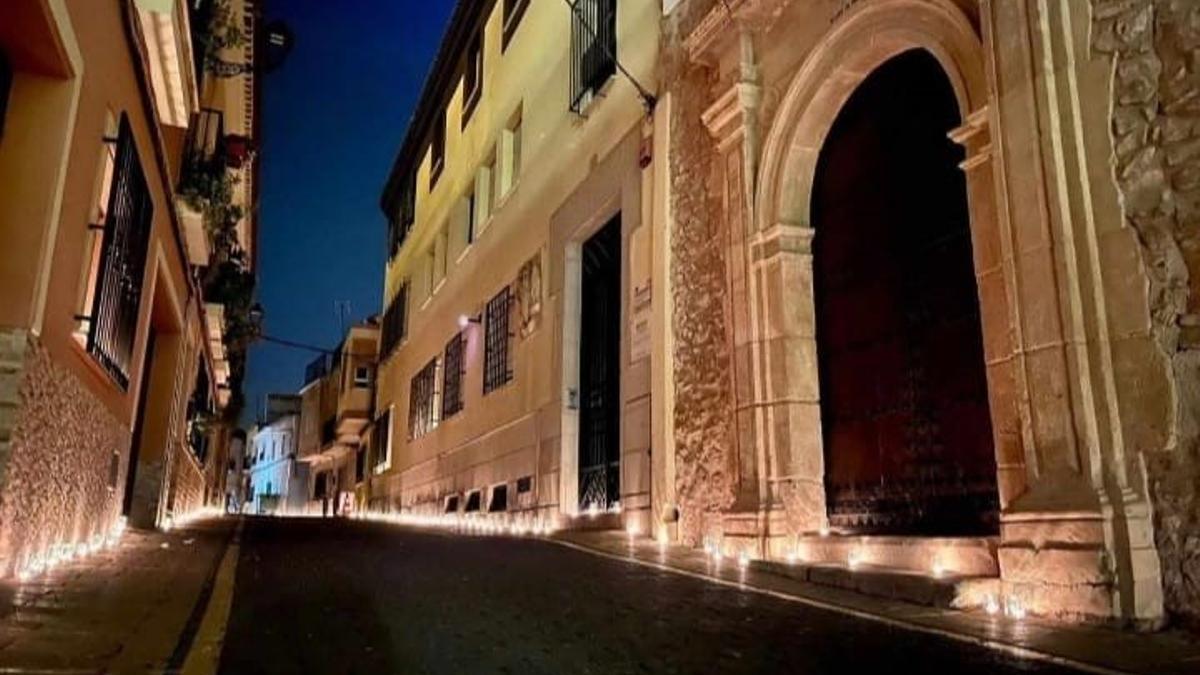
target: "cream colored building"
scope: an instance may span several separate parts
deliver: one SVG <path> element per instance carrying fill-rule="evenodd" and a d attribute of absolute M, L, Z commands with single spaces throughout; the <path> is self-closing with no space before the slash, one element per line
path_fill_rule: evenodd
<path fill-rule="evenodd" d="M 530 525 L 564 523 L 585 509 L 617 510 L 646 521 L 650 502 L 649 295 L 652 120 L 638 87 L 655 88 L 661 3 L 653 1 L 584 0 L 575 16 L 567 2 L 517 1 L 459 2 L 388 182 L 382 204 L 391 224 L 370 498 L 375 509 L 420 512 L 489 512 Z M 635 333 L 620 329 L 627 323 L 644 327 Z M 581 361 L 597 364 L 591 372 L 580 370 Z"/>
<path fill-rule="evenodd" d="M 198 136 L 195 121 L 205 107 L 232 106 L 233 100 L 213 100 L 193 39 L 207 34 L 208 24 L 192 24 L 199 3 L 180 0 L 13 0 L 0 6 L 0 282 L 0 572 L 35 569 L 51 556 L 97 542 L 126 518 L 131 525 L 154 528 L 222 500 L 229 432 L 217 421 L 230 396 L 230 371 L 224 348 L 224 306 L 209 301 L 195 269 L 210 264 L 197 239 L 176 199 Z M 245 98 L 254 98 L 253 53 L 241 54 L 247 72 L 216 86 L 240 88 Z M 243 27 L 253 27 L 253 4 L 237 0 L 225 4 Z M 246 247 L 254 240 L 251 218 L 238 225 Z M 240 203 L 253 206 L 253 186 L 248 184 Z"/>

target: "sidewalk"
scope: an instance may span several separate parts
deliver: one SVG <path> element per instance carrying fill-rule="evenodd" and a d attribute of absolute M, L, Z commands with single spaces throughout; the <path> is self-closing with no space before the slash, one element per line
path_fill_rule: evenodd
<path fill-rule="evenodd" d="M 717 582 L 825 608 L 885 624 L 1031 657 L 1098 673 L 1152 673 L 1166 675 L 1200 673 L 1200 639 L 1178 631 L 1143 634 L 1101 627 L 1065 625 L 1031 618 L 1017 620 L 985 614 L 942 609 L 870 597 L 848 591 L 799 581 L 749 566 L 743 569 L 733 558 L 714 563 L 703 551 L 681 547 L 662 548 L 649 538 L 630 539 L 624 532 L 596 532 L 562 531 L 550 539 L 555 543 L 676 573 L 707 578 Z"/>
<path fill-rule="evenodd" d="M 237 522 L 233 517 L 199 522 L 167 533 L 127 530 L 117 546 L 65 564 L 24 583 L 11 578 L 0 581 L 0 672 L 160 672 L 176 670 L 188 645 L 180 645 L 181 635 L 195 631 L 197 601 L 208 586 Z"/>

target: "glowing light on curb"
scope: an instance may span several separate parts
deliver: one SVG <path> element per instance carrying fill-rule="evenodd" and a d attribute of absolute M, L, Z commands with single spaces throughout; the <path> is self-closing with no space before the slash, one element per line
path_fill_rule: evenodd
<path fill-rule="evenodd" d="M 793 565 L 797 562 L 798 556 L 795 552 L 789 553 L 786 557 L 786 561 L 788 565 Z"/>
<path fill-rule="evenodd" d="M 600 511 L 598 504 L 592 503 L 587 510 L 587 516 L 590 518 L 594 518 L 599 515 Z"/>
<path fill-rule="evenodd" d="M 748 567 L 750 563 L 750 557 L 745 551 L 739 554 L 738 563 L 739 567 L 744 569 Z"/>
<path fill-rule="evenodd" d="M 635 523 L 631 522 L 626 526 L 626 531 L 628 535 L 631 540 L 638 536 L 640 533 L 640 527 Z"/>
<path fill-rule="evenodd" d="M 939 578 L 943 577 L 946 571 L 944 564 L 940 559 L 935 559 L 932 564 L 932 572 L 935 577 Z"/>
<path fill-rule="evenodd" d="M 863 554 L 861 551 L 856 550 L 849 553 L 847 562 L 850 569 L 857 569 L 862 564 Z"/>
<path fill-rule="evenodd" d="M 986 599 L 984 608 L 987 614 L 992 615 L 997 615 L 1000 611 L 1000 606 L 999 602 L 995 596 L 989 595 Z"/>
<path fill-rule="evenodd" d="M 819 530 L 819 535 L 822 537 L 826 537 L 831 533 L 827 525 L 822 525 Z"/>
<path fill-rule="evenodd" d="M 1018 620 L 1026 618 L 1026 610 L 1017 598 L 1009 597 L 1006 604 L 1006 614 L 1010 617 Z"/>

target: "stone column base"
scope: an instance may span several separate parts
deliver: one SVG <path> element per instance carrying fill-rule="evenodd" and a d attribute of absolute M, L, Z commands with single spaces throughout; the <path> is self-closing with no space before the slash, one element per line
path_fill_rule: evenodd
<path fill-rule="evenodd" d="M 1114 614 L 1113 597 L 1114 583 L 1105 542 L 1104 519 L 1099 511 L 1036 513 L 1006 513 L 1002 519 L 1002 540 L 998 551 L 1001 579 L 1000 591 L 1006 600 L 1012 600 L 1032 614 L 1070 620 L 1109 620 Z"/>
<path fill-rule="evenodd" d="M 743 554 L 752 559 L 784 558 L 787 552 L 794 549 L 794 538 L 790 533 L 787 512 L 780 505 L 759 510 L 730 512 L 723 514 L 721 522 L 722 532 L 721 550 L 724 555 L 737 557 Z"/>

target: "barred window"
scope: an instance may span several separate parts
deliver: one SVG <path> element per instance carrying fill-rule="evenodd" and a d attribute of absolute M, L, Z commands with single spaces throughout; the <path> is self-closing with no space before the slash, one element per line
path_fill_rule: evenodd
<path fill-rule="evenodd" d="M 391 415 L 391 410 L 387 408 L 376 420 L 372 430 L 371 445 L 374 455 L 374 468 L 377 472 L 385 470 L 390 467 L 392 446 Z"/>
<path fill-rule="evenodd" d="M 483 393 L 487 394 L 508 383 L 513 377 L 510 360 L 511 335 L 510 320 L 512 301 L 511 287 L 506 286 L 488 302 L 486 309 L 484 378 Z"/>
<path fill-rule="evenodd" d="M 465 375 L 465 361 L 464 357 L 466 341 L 465 333 L 459 332 L 445 346 L 443 365 L 444 363 L 442 401 L 442 420 L 448 419 L 463 409 L 462 385 Z"/>
<path fill-rule="evenodd" d="M 409 437 L 413 439 L 419 438 L 436 429 L 439 421 L 438 414 L 438 401 L 437 382 L 438 358 L 435 357 L 412 378 L 411 385 L 409 408 Z"/>
<path fill-rule="evenodd" d="M 82 324 L 87 326 L 86 348 L 123 389 L 128 386 L 153 210 L 153 205 L 128 118 L 122 114 L 117 139 L 111 189 L 104 221 L 95 225 L 102 233 L 96 277 L 88 315 L 80 318 Z"/>
<path fill-rule="evenodd" d="M 415 220 L 415 177 L 411 175 L 404 180 L 401 188 L 399 210 L 393 217 L 389 218 L 388 227 L 389 259 L 396 255 L 405 242 Z"/>
<path fill-rule="evenodd" d="M 577 0 L 572 4 L 571 67 L 571 97 L 570 107 L 573 112 L 580 112 L 586 108 L 604 85 L 616 72 L 616 24 L 617 0 Z"/>
<path fill-rule="evenodd" d="M 383 319 L 381 342 L 381 359 L 387 358 L 406 335 L 407 325 L 407 309 L 409 290 L 409 285 L 406 281 L 400 288 L 387 307 Z"/>

